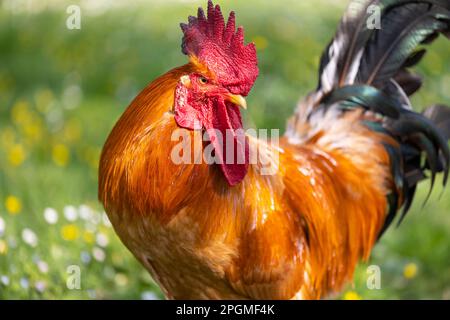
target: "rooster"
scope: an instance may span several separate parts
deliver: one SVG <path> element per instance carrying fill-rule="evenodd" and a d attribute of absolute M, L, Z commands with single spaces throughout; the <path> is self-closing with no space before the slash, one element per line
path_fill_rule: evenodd
<path fill-rule="evenodd" d="M 420 88 L 421 79 L 408 69 L 419 62 L 425 52 L 421 45 L 430 43 L 440 34 L 450 37 L 450 2 L 446 0 L 361 0 L 352 2 L 344 16 L 334 37 L 321 56 L 318 87 L 299 103 L 278 145 L 242 133 L 241 107 L 246 107 L 245 99 L 258 76 L 256 49 L 253 43 L 245 44 L 243 28 L 235 26 L 235 13 L 231 12 L 226 23 L 218 5 L 208 2 L 207 15 L 200 7 L 197 15 L 182 25 L 182 52 L 189 57 L 189 62 L 166 73 L 152 82 L 132 101 L 111 132 L 102 151 L 99 170 L 99 197 L 120 239 L 150 273 L 168 299 L 319 299 L 339 291 L 351 279 L 358 261 L 368 259 L 372 248 L 399 212 L 401 222 L 410 207 L 418 183 L 429 177 L 432 187 L 437 173 L 442 172 L 445 186 L 449 171 L 450 109 L 440 105 L 431 106 L 423 113 L 414 112 L 408 97 Z M 203 151 L 210 150 L 217 162 L 193 161 L 180 164 L 173 160 L 173 151 L 180 141 L 172 138 L 174 132 L 181 129 L 188 133 L 188 145 L 197 143 Z M 255 149 L 262 150 L 270 165 L 276 169 L 272 174 L 262 174 L 263 160 L 250 161 L 250 152 Z M 371 14 L 368 7 L 377 4 L 381 13 L 381 28 L 368 28 L 366 22 Z M 231 148 L 236 152 L 231 155 L 224 151 Z M 221 142 L 218 136 L 230 135 Z"/>

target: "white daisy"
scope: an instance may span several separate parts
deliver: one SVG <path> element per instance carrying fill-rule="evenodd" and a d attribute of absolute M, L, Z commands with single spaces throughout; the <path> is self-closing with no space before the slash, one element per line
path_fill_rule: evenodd
<path fill-rule="evenodd" d="M 10 280 L 8 276 L 4 275 L 3 274 L 0 278 L 0 282 L 5 286 L 8 286 L 10 282 Z"/>
<path fill-rule="evenodd" d="M 86 205 L 80 205 L 78 211 L 79 209 L 79 214 L 81 219 L 86 220 L 90 220 L 92 216 L 92 211 L 90 207 Z"/>
<path fill-rule="evenodd" d="M 6 228 L 4 219 L 1 216 L 0 219 L 0 237 L 4 235 L 5 229 Z"/>
<path fill-rule="evenodd" d="M 30 229 L 26 228 L 22 230 L 22 237 L 23 241 L 32 247 L 36 247 L 38 243 L 38 238 L 34 232 Z"/>
<path fill-rule="evenodd" d="M 78 218 L 78 214 L 77 209 L 73 206 L 65 206 L 63 210 L 64 214 L 64 215 L 67 220 L 72 222 L 77 220 Z"/>
<path fill-rule="evenodd" d="M 46 208 L 44 211 L 44 217 L 47 223 L 50 224 L 56 224 L 58 220 L 58 214 L 56 210 L 52 208 Z"/>
<path fill-rule="evenodd" d="M 98 247 L 94 247 L 92 251 L 92 252 L 94 259 L 100 262 L 103 262 L 105 260 L 106 256 L 104 250 Z"/>
<path fill-rule="evenodd" d="M 37 281 L 35 284 L 35 288 L 38 292 L 42 293 L 44 292 L 46 288 L 46 284 L 45 281 Z"/>
<path fill-rule="evenodd" d="M 23 277 L 20 280 L 20 286 L 24 289 L 28 289 L 29 287 L 29 280 L 27 278 Z"/>
<path fill-rule="evenodd" d="M 99 246 L 101 247 L 105 247 L 109 244 L 109 240 L 106 234 L 102 233 L 98 233 L 96 237 L 96 241 Z"/>
<path fill-rule="evenodd" d="M 150 291 L 144 291 L 141 295 L 141 300 L 159 300 L 159 299 L 155 293 Z"/>
<path fill-rule="evenodd" d="M 48 273 L 49 269 L 49 268 L 48 264 L 44 261 L 41 260 L 37 262 L 37 266 L 40 271 L 40 272 L 44 273 Z"/>
<path fill-rule="evenodd" d="M 80 255 L 81 261 L 85 264 L 89 264 L 91 260 L 91 255 L 86 251 L 82 251 Z"/>

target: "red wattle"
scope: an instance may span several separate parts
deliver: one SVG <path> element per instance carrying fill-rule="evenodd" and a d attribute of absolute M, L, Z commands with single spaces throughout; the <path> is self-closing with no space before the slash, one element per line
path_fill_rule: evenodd
<path fill-rule="evenodd" d="M 210 115 L 203 124 L 208 133 L 211 142 L 214 147 L 216 159 L 220 160 L 218 165 L 223 173 L 225 178 L 230 186 L 234 186 L 242 181 L 248 172 L 249 160 L 249 151 L 248 138 L 246 137 L 243 129 L 241 116 L 238 107 L 230 103 L 222 101 L 215 101 L 212 105 L 212 111 Z M 217 137 L 219 131 L 222 137 Z"/>

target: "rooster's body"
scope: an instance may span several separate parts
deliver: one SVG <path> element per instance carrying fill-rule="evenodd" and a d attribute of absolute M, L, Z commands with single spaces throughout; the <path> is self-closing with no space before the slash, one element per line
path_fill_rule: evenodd
<path fill-rule="evenodd" d="M 180 128 L 187 128 L 193 144 L 202 145 L 202 130 L 214 128 L 235 130 L 242 126 L 237 104 L 248 93 L 257 75 L 256 58 L 253 45 L 242 45 L 242 30 L 235 34 L 234 13 L 225 27 L 219 8 L 209 3 L 207 20 L 202 13 L 182 27 L 184 32 L 183 51 L 190 55 L 190 63 L 169 72 L 154 81 L 138 95 L 114 128 L 103 150 L 100 169 L 99 195 L 120 238 L 152 275 L 168 298 L 273 299 L 318 298 L 340 289 L 352 277 L 357 261 L 368 258 L 373 246 L 402 205 L 405 214 L 412 200 L 417 183 L 425 177 L 424 170 L 430 169 L 433 181 L 436 172 L 449 172 L 449 154 L 447 141 L 450 125 L 448 108 L 436 106 L 428 110 L 429 119 L 410 110 L 408 96 L 418 89 L 418 79 L 407 72 L 406 68 L 416 63 L 420 54 L 413 54 L 416 45 L 450 29 L 450 4 L 447 0 L 412 1 L 380 1 L 383 6 L 382 30 L 370 30 L 365 27 L 366 9 L 373 1 L 357 2 L 347 13 L 334 39 L 322 56 L 319 87 L 301 102 L 278 146 L 248 137 L 244 144 L 234 141 L 232 146 L 247 157 L 248 150 L 261 149 L 276 170 L 272 175 L 261 174 L 262 164 L 176 164 L 171 159 L 173 149 L 179 142 L 172 139 L 173 132 Z M 235 58 L 242 68 L 229 66 L 230 59 L 222 59 L 225 54 Z M 221 63 L 230 68 L 225 73 L 218 69 Z M 202 127 L 194 127 L 192 117 L 201 123 Z M 220 154 L 221 148 L 212 142 L 216 154 Z M 422 152 L 426 155 L 426 165 L 421 161 Z M 223 48 L 218 58 L 212 53 Z"/>

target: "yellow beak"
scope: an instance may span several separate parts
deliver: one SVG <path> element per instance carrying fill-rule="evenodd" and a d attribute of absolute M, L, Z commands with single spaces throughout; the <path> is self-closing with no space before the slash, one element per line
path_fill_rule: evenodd
<path fill-rule="evenodd" d="M 245 98 L 240 95 L 229 94 L 226 96 L 226 100 L 232 103 L 245 109 L 247 109 L 247 103 L 245 99 Z"/>

